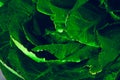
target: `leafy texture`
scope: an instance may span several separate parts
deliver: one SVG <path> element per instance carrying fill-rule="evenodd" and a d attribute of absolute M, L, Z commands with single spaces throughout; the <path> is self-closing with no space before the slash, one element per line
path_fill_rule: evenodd
<path fill-rule="evenodd" d="M 50 53 L 55 55 L 58 59 L 68 60 L 72 60 L 76 62 L 77 61 L 78 62 L 82 60 L 86 59 L 91 55 L 89 54 L 93 51 L 91 50 L 94 50 L 94 48 L 85 46 L 83 48 L 83 45 L 76 43 L 69 43 L 67 44 L 55 44 L 40 46 L 36 46 L 38 47 L 33 48 L 33 51 L 40 52 L 41 51 L 45 51 L 43 50 L 47 51 L 51 52 Z"/>
<path fill-rule="evenodd" d="M 40 61 L 42 62 L 46 60 L 44 59 L 37 58 L 37 56 L 33 53 L 29 51 L 21 44 L 13 38 L 11 36 L 11 38 L 17 47 L 26 55 L 37 62 L 41 62 Z"/>
<path fill-rule="evenodd" d="M 99 40 L 101 44 L 102 49 L 103 47 L 102 51 L 99 56 L 100 57 L 100 61 L 103 66 L 112 61 L 119 55 L 119 47 L 120 45 L 116 43 L 120 42 L 119 41 L 119 39 L 120 35 L 118 34 L 119 30 L 119 26 L 118 28 L 119 24 L 112 24 L 107 26 L 104 28 L 105 29 L 99 31 L 101 35 L 102 36 L 98 36 L 100 37 Z M 103 30 L 107 30 L 108 31 L 104 32 L 104 35 L 103 34 Z M 107 34 L 109 36 L 105 37 Z M 107 58 L 104 58 L 105 57 Z"/>
<path fill-rule="evenodd" d="M 66 25 L 68 34 L 72 37 L 70 38 L 72 38 L 84 44 L 85 44 L 92 46 L 96 46 L 97 48 L 98 44 L 96 42 L 95 35 L 96 37 L 95 33 L 96 35 L 96 31 L 94 26 L 96 26 L 100 21 L 102 17 L 102 12 L 99 11 L 99 8 L 95 8 L 93 5 L 89 4 L 86 4 L 80 7 L 76 10 L 72 12 L 71 13 L 68 17 L 67 20 Z"/>
<path fill-rule="evenodd" d="M 38 0 L 37 5 L 37 10 L 40 12 L 48 15 L 52 13 L 51 9 L 49 8 L 51 4 L 49 0 L 43 0 L 45 1 Z M 39 5 L 40 4 L 42 5 Z"/>
<path fill-rule="evenodd" d="M 120 39 L 120 11 L 119 0 L 0 0 L 0 68 L 5 76 L 6 80 L 119 80 L 120 78 L 120 43 L 119 45 Z"/>

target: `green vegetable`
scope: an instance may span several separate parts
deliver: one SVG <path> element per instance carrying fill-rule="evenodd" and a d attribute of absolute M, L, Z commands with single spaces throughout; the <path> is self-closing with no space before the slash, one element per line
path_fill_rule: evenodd
<path fill-rule="evenodd" d="M 116 0 L 58 0 L 4 0 L 0 0 L 0 68 L 5 76 L 6 80 L 119 80 L 120 76 L 120 43 L 119 45 L 120 39 L 120 17 L 119 13 L 120 9 L 119 4 L 120 2 Z"/>

